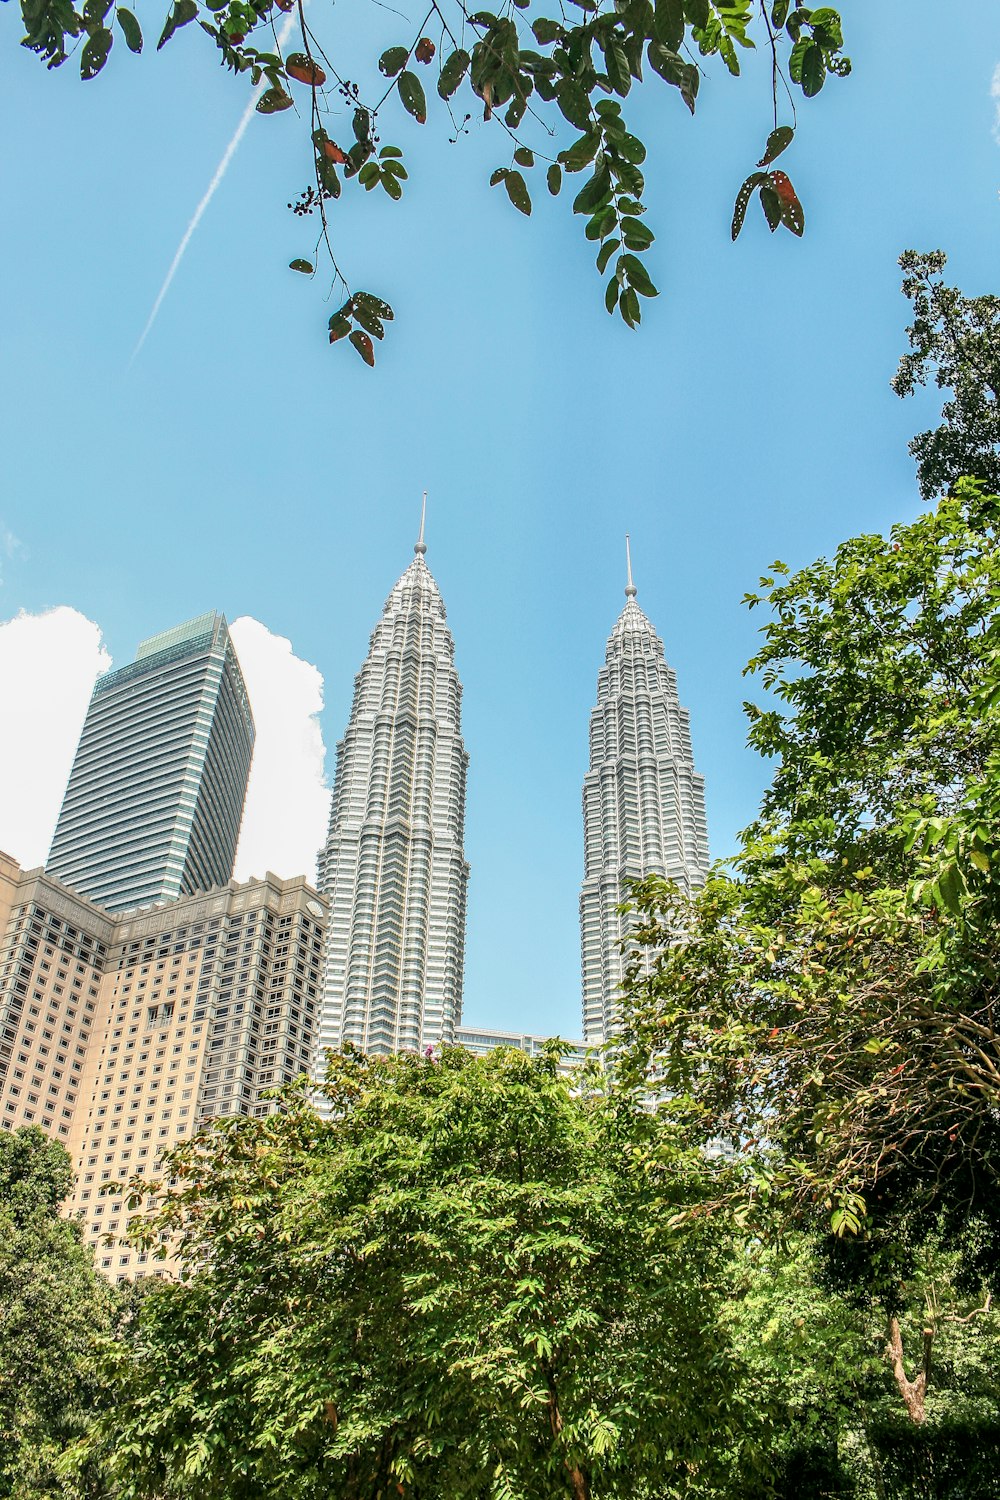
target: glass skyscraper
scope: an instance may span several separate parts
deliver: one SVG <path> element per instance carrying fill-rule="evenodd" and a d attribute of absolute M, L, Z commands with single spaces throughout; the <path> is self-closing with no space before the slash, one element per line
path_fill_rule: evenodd
<path fill-rule="evenodd" d="M 232 874 L 254 742 L 254 726 L 244 682 L 224 616 L 210 612 L 141 643 L 134 662 L 104 675 L 96 682 L 46 866 L 49 873 L 114 913 L 227 884 Z"/>
<path fill-rule="evenodd" d="M 461 1015 L 468 866 L 463 855 L 467 757 L 461 733 L 461 688 L 454 662 L 454 646 L 440 592 L 427 566 L 422 526 L 414 557 L 388 597 L 357 679 L 349 724 L 338 748 L 329 833 L 319 857 L 319 887 L 329 904 L 324 989 L 316 1069 L 323 1071 L 322 1049 L 348 1041 L 364 1051 L 383 1054 L 453 1041 Z"/>
<path fill-rule="evenodd" d="M 660 873 L 691 893 L 704 883 L 709 863 L 703 780 L 694 769 L 688 713 L 679 703 L 675 674 L 665 661 L 663 643 L 637 603 L 629 550 L 625 606 L 608 639 L 605 664 L 598 676 L 597 702 L 590 719 L 590 761 L 583 788 L 585 871 L 580 900 L 584 1039 L 587 1046 L 601 1043 L 614 1031 L 624 967 L 621 942 L 628 934 L 628 918 L 618 912 L 629 879 Z"/>

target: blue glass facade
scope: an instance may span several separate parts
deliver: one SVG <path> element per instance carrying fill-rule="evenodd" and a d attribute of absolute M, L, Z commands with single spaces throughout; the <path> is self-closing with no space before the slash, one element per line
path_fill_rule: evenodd
<path fill-rule="evenodd" d="M 243 679 L 224 617 L 210 613 L 141 643 L 135 661 L 98 679 L 75 758 L 47 864 L 48 872 L 111 911 L 122 911 L 200 891 L 228 882 L 232 874 L 254 742 L 254 725 Z"/>

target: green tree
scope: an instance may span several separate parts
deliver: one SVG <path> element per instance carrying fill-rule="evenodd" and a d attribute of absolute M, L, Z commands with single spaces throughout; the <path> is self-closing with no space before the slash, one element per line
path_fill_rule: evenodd
<path fill-rule="evenodd" d="M 969 297 L 942 281 L 947 257 L 939 251 L 921 255 L 907 250 L 899 261 L 904 272 L 903 291 L 913 304 L 914 322 L 907 331 L 912 349 L 903 358 L 891 385 L 902 398 L 932 377 L 939 388 L 952 393 L 944 407 L 942 424 L 913 438 L 909 449 L 917 461 L 920 492 L 926 500 L 951 489 L 962 475 L 976 477 L 991 493 L 1000 493 L 1000 298 L 993 295 Z"/>
<path fill-rule="evenodd" d="M 482 1060 L 447 1048 L 440 1057 L 335 1055 L 324 1091 L 331 1118 L 320 1120 L 301 1094 L 288 1097 L 286 1111 L 265 1120 L 231 1119 L 178 1148 L 166 1163 L 171 1182 L 136 1227 L 151 1245 L 167 1234 L 186 1267 L 179 1285 L 157 1285 L 144 1301 L 134 1355 L 123 1363 L 120 1399 L 103 1424 L 100 1442 L 120 1495 L 213 1498 L 423 1496 L 453 1500 L 717 1494 L 732 1463 L 754 1461 L 738 1371 L 717 1318 L 723 1262 L 719 1232 L 710 1218 L 675 1219 L 701 1195 L 705 1166 L 628 1094 L 610 1090 L 599 1074 L 570 1083 L 558 1076 L 554 1056 L 536 1060 L 503 1048 Z"/>
<path fill-rule="evenodd" d="M 36 1127 L 0 1134 L 0 1495 L 15 1500 L 38 1500 L 47 1496 L 96 1497 L 105 1493 L 98 1468 L 92 1463 L 81 1466 L 71 1481 L 61 1477 L 61 1459 L 67 1448 L 82 1438 L 106 1394 L 102 1373 L 103 1345 L 112 1336 L 120 1309 L 114 1290 L 95 1272 L 90 1253 L 81 1245 L 77 1226 L 58 1215 L 59 1206 L 72 1184 L 72 1168 L 65 1149 Z"/>
<path fill-rule="evenodd" d="M 383 190 L 394 202 L 402 198 L 407 175 L 401 148 L 381 141 L 402 112 L 420 127 L 428 121 L 427 85 L 433 85 L 437 117 L 448 134 L 464 131 L 474 109 L 497 124 L 503 158 L 490 178 L 526 216 L 532 212 L 531 175 L 537 168 L 552 196 L 560 194 L 565 173 L 582 177 L 571 203 L 596 251 L 607 307 L 633 329 L 641 320 L 641 300 L 657 294 L 641 257 L 655 239 L 645 220 L 644 143 L 630 131 L 621 104 L 649 74 L 673 90 L 693 114 L 705 62 L 716 58 L 734 77 L 740 75 L 740 55 L 760 43 L 771 59 L 771 122 L 762 156 L 737 195 L 732 236 L 739 234 L 750 198 L 757 194 L 772 233 L 781 225 L 800 236 L 804 228 L 804 209 L 786 172 L 772 166 L 795 136 L 794 88 L 808 98 L 818 94 L 829 74 L 849 73 L 838 10 L 769 0 L 577 0 L 551 17 L 539 0 L 507 0 L 498 13 L 468 10 L 463 0 L 432 0 L 417 27 L 402 27 L 398 44 L 369 59 L 322 35 L 323 18 L 306 14 L 303 0 L 173 0 L 156 46 L 161 48 L 195 20 L 228 69 L 260 90 L 256 108 L 267 115 L 301 104 L 306 123 L 310 184 L 290 206 L 303 221 L 315 215 L 319 223 L 309 255 L 293 259 L 290 269 L 310 275 L 323 256 L 347 298 L 328 321 L 331 343 L 346 337 L 368 365 L 393 313 L 383 298 L 352 288 L 336 256 L 326 206 L 344 192 Z M 54 69 L 67 61 L 78 38 L 81 76 L 93 80 L 108 63 L 117 34 L 133 54 L 143 50 L 143 33 L 135 13 L 111 0 L 21 0 L 26 45 Z M 351 137 L 335 140 L 331 132 L 345 104 L 352 113 Z"/>

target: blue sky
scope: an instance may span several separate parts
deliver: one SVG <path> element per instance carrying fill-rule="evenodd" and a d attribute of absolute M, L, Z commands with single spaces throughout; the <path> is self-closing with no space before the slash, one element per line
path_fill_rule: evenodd
<path fill-rule="evenodd" d="M 582 864 L 580 802 L 590 708 L 607 635 L 624 600 L 623 532 L 631 531 L 639 599 L 660 631 L 691 717 L 697 765 L 706 777 L 711 850 L 723 857 L 750 816 L 768 771 L 745 748 L 742 669 L 759 623 L 739 602 L 774 557 L 801 565 L 859 530 L 882 529 L 918 508 L 907 438 L 936 419 L 935 396 L 902 404 L 888 389 L 908 321 L 895 259 L 904 248 L 947 250 L 950 276 L 969 293 L 998 289 L 1000 149 L 991 81 L 1000 57 L 1000 12 L 993 0 L 944 9 L 937 0 L 843 1 L 853 76 L 799 107 L 800 137 L 785 160 L 807 211 L 806 237 L 769 236 L 754 204 L 740 242 L 729 243 L 732 201 L 769 128 L 768 81 L 758 66 L 738 83 L 713 70 L 693 119 L 658 79 L 625 109 L 646 141 L 652 276 L 662 290 L 637 335 L 607 317 L 582 222 L 541 191 L 530 223 L 486 179 L 506 159 L 498 135 L 477 125 L 454 146 L 437 103 L 423 132 L 393 106 L 382 136 L 405 147 L 411 176 L 401 205 L 374 192 L 336 220 L 345 266 L 398 313 L 374 372 L 325 341 L 324 287 L 283 269 L 313 244 L 285 204 L 306 181 L 294 117 L 255 118 L 194 238 L 147 343 L 130 368 L 129 359 L 178 242 L 245 108 L 245 84 L 223 73 L 194 31 L 137 60 L 118 43 L 105 74 L 84 86 L 71 65 L 51 75 L 23 49 L 14 5 L 2 6 L 4 267 L 0 527 L 18 540 L 2 563 L 0 619 L 68 603 L 100 624 L 113 658 L 124 662 L 142 637 L 211 607 L 260 619 L 324 674 L 327 760 L 347 718 L 352 682 L 383 599 L 411 555 L 422 489 L 429 490 L 428 560 L 442 588 L 456 642 L 470 768 L 467 847 L 471 868 L 466 994 L 469 1021 L 579 1032 L 577 896 Z M 407 33 L 389 11 L 341 3 L 329 19 L 331 46 L 345 69 Z M 155 36 L 163 5 L 137 1 L 143 28 Z"/>

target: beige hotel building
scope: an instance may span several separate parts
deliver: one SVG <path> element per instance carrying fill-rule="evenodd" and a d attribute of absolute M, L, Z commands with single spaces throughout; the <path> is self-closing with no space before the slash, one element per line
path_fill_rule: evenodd
<path fill-rule="evenodd" d="M 80 1219 L 99 1266 L 112 1280 L 169 1273 L 172 1263 L 151 1258 L 122 1240 L 128 1217 L 122 1196 L 107 1194 L 108 1184 L 155 1172 L 162 1153 L 216 1115 L 265 1115 L 276 1107 L 265 1091 L 308 1071 L 317 1035 L 326 905 L 303 877 L 285 880 L 272 875 L 134 911 L 112 914 L 40 869 L 25 871 L 0 852 L 0 1129 L 39 1125 L 68 1147 L 77 1181 L 66 1211 Z"/>

